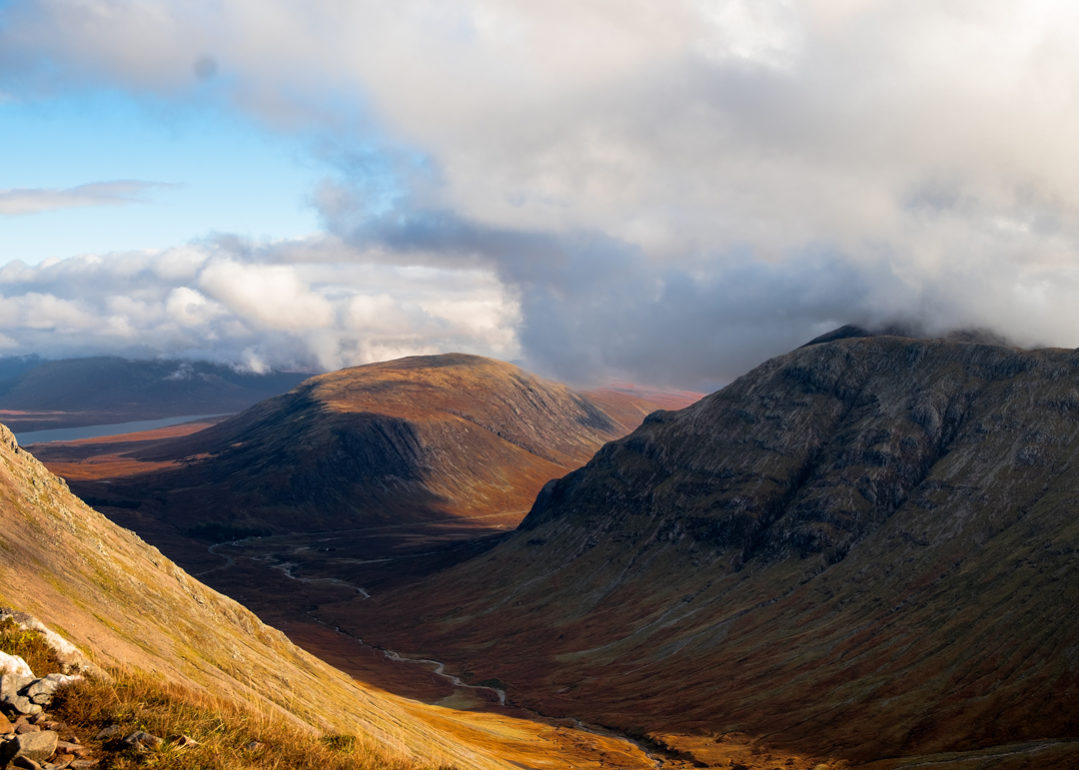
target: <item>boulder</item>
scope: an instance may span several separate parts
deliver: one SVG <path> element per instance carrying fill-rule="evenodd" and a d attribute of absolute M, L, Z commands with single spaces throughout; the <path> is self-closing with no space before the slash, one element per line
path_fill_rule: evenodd
<path fill-rule="evenodd" d="M 22 657 L 0 651 L 0 673 L 24 677 L 34 677 L 32 670 Z"/>
<path fill-rule="evenodd" d="M 0 700 L 0 704 L 6 712 L 27 715 L 32 715 L 41 713 L 42 709 L 40 705 L 33 703 L 29 698 L 19 695 L 13 696 L 3 696 Z"/>
<path fill-rule="evenodd" d="M 34 677 L 16 674 L 3 673 L 0 677 L 0 699 L 10 696 L 15 697 L 23 687 L 33 681 Z"/>
<path fill-rule="evenodd" d="M 57 746 L 58 734 L 52 731 L 40 731 L 21 734 L 2 745 L 0 757 L 0 764 L 9 763 L 18 756 L 37 762 L 45 761 L 54 754 Z"/>
<path fill-rule="evenodd" d="M 67 680 L 72 678 L 61 675 L 49 675 L 48 677 L 36 679 L 22 689 L 20 694 L 30 699 L 33 703 L 44 706 L 49 704 L 57 689 Z"/>

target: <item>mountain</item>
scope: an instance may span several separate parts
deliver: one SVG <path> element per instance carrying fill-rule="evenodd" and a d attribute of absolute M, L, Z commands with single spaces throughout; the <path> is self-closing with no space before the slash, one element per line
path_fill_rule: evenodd
<path fill-rule="evenodd" d="M 333 530 L 444 519 L 518 523 L 544 483 L 583 463 L 604 441 L 629 433 L 653 407 L 652 402 L 623 393 L 579 393 L 508 364 L 475 356 L 452 354 L 415 357 L 347 369 L 311 378 L 289 392 L 264 401 L 230 419 L 194 434 L 125 449 L 130 465 L 123 476 L 73 481 L 76 490 L 138 530 L 149 520 L 168 523 L 179 531 L 219 540 L 257 533 Z M 73 448 L 41 446 L 41 457 L 59 467 L 95 449 L 82 444 Z"/>
<path fill-rule="evenodd" d="M 131 360 L 115 357 L 98 357 L 50 361 L 30 357 L 0 359 L 0 411 L 9 427 L 17 431 L 33 431 L 59 427 L 110 423 L 179 416 L 234 413 L 295 386 L 311 373 L 279 373 L 255 374 L 208 362 L 171 360 Z"/>
<path fill-rule="evenodd" d="M 365 638 L 504 682 L 511 699 L 545 714 L 570 714 L 620 728 L 647 732 L 706 757 L 729 736 L 869 767 L 1079 767 L 1079 602 L 1079 351 L 1025 350 L 978 342 L 843 334 L 775 358 L 687 409 L 653 413 L 635 433 L 605 445 L 587 465 L 546 486 L 515 534 L 492 550 L 431 579 L 372 599 L 319 607 L 319 618 Z"/>

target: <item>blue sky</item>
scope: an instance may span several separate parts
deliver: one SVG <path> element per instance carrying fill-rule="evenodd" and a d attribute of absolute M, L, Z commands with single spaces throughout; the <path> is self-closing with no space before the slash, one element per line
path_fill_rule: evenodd
<path fill-rule="evenodd" d="M 534 370 L 581 384 L 616 379 L 702 389 L 728 381 L 758 362 L 843 323 L 918 323 L 933 332 L 969 326 L 994 328 L 1022 344 L 1079 345 L 1079 159 L 1076 148 L 1079 7 L 1062 0 L 943 0 L 933 4 L 891 0 L 696 0 L 534 3 L 514 0 L 370 0 L 0 0 L 0 354 L 180 356 L 210 358 L 248 368 L 331 368 L 406 355 L 461 350 L 517 361 Z"/>
<path fill-rule="evenodd" d="M 0 218 L 1 259 L 36 263 L 48 257 L 63 258 L 78 254 L 143 249 L 162 249 L 215 232 L 227 232 L 258 240 L 302 237 L 319 230 L 318 218 L 309 196 L 328 169 L 304 146 L 310 137 L 277 134 L 241 115 L 210 104 L 176 106 L 159 100 L 148 101 L 120 91 L 73 91 L 22 100 L 15 96 L 0 104 L 0 165 L 5 189 L 68 189 L 101 180 L 138 180 L 151 184 L 130 202 L 60 209 Z"/>

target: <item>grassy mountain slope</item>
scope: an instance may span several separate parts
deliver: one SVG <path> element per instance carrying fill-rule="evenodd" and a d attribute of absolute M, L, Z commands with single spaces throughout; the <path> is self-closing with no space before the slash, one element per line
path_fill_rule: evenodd
<path fill-rule="evenodd" d="M 1072 767 L 1078 760 L 1079 717 L 1073 707 L 1079 695 L 1079 515 L 1079 353 L 1064 350 L 1020 351 L 994 344 L 852 336 L 806 347 L 772 360 L 686 410 L 656 413 L 631 435 L 605 446 L 585 467 L 546 487 L 516 534 L 490 552 L 409 590 L 320 610 L 323 617 L 365 636 L 505 681 L 511 696 L 545 713 L 576 713 L 607 724 L 680 735 L 744 732 L 780 746 L 862 762 L 964 750 L 970 762 L 944 758 L 939 766 Z"/>
<path fill-rule="evenodd" d="M 165 681 L 174 681 L 286 715 L 315 729 L 337 733 L 362 734 L 393 750 L 437 764 L 441 761 L 483 765 L 485 757 L 416 719 L 402 703 L 365 688 L 291 644 L 281 633 L 264 625 L 240 605 L 197 582 L 132 533 L 117 527 L 70 494 L 65 485 L 16 444 L 7 429 L 0 425 L 0 506 L 4 535 L 0 548 L 0 592 L 4 603 L 31 613 L 92 656 L 98 665 L 118 665 L 155 673 Z"/>

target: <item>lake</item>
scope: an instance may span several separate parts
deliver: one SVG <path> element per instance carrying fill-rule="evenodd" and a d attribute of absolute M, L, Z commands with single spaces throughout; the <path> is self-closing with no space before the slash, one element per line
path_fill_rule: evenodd
<path fill-rule="evenodd" d="M 119 423 L 49 429 L 14 433 L 21 447 L 31 444 L 58 441 L 68 441 L 157 429 L 188 422 L 201 420 L 224 415 L 190 415 Z"/>

